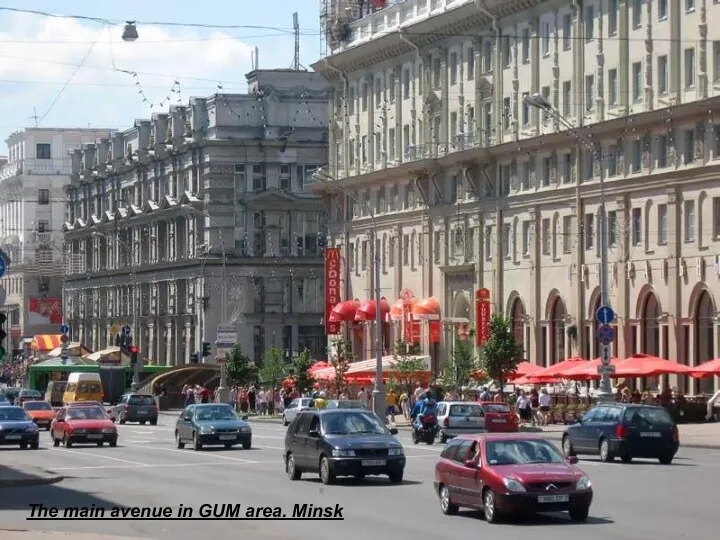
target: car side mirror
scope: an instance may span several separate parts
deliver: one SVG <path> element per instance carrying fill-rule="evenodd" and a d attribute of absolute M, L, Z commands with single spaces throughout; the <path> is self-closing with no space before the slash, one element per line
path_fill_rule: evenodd
<path fill-rule="evenodd" d="M 573 465 L 577 464 L 579 460 L 578 460 L 577 456 L 568 456 L 566 459 L 566 463 Z"/>
<path fill-rule="evenodd" d="M 394 428 L 391 428 L 389 431 L 390 434 L 393 435 L 397 435 L 399 433 L 398 429 Z"/>
<path fill-rule="evenodd" d="M 312 438 L 319 438 L 320 436 L 319 431 L 315 429 L 309 431 L 308 436 Z"/>
<path fill-rule="evenodd" d="M 185 415 L 181 418 L 185 421 L 190 421 L 192 417 L 191 415 Z"/>
<path fill-rule="evenodd" d="M 584 418 L 580 417 L 578 418 L 573 422 L 576 424 L 581 424 L 583 423 L 583 419 Z"/>
<path fill-rule="evenodd" d="M 244 415 L 240 418 L 244 421 L 248 420 L 249 416 L 250 415 L 245 414 L 247 415 Z"/>
<path fill-rule="evenodd" d="M 475 469 L 480 467 L 478 461 L 477 463 L 474 459 L 465 460 L 465 462 L 464 463 L 466 467 Z"/>

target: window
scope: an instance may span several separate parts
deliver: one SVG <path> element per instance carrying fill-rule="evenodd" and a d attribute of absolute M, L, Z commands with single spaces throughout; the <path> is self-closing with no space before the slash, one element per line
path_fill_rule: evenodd
<path fill-rule="evenodd" d="M 502 66 L 506 69 L 510 67 L 511 57 L 511 36 L 505 36 L 502 40 Z"/>
<path fill-rule="evenodd" d="M 454 52 L 450 54 L 450 84 L 453 85 L 457 84 L 458 64 L 458 60 L 457 53 Z"/>
<path fill-rule="evenodd" d="M 713 223 L 712 228 L 713 232 L 713 236 L 716 240 L 720 235 L 720 197 L 713 197 Z"/>
<path fill-rule="evenodd" d="M 542 181 L 542 185 L 546 187 L 550 185 L 551 174 L 552 168 L 552 157 L 544 157 L 542 161 L 543 170 Z"/>
<path fill-rule="evenodd" d="M 523 125 L 528 125 L 530 122 L 530 115 L 529 106 L 526 100 L 529 96 L 528 92 L 522 94 L 522 121 Z"/>
<path fill-rule="evenodd" d="M 613 177 L 618 174 L 618 156 L 620 149 L 615 145 L 608 148 L 608 176 Z"/>
<path fill-rule="evenodd" d="M 520 162 L 519 165 L 518 177 L 520 181 L 520 190 L 528 190 L 530 187 L 530 173 L 529 162 Z"/>
<path fill-rule="evenodd" d="M 241 164 L 234 164 L 234 185 L 236 194 L 241 194 L 246 192 L 247 187 L 245 171 L 245 165 Z"/>
<path fill-rule="evenodd" d="M 585 11 L 585 38 L 586 42 L 592 41 L 594 38 L 594 10 L 593 6 L 588 6 Z"/>
<path fill-rule="evenodd" d="M 375 145 L 374 154 L 375 161 L 379 163 L 382 159 L 383 155 L 382 146 L 382 133 L 375 133 L 374 136 Z"/>
<path fill-rule="evenodd" d="M 380 107 L 382 103 L 383 99 L 383 90 L 382 79 L 376 78 L 374 82 L 374 104 L 376 108 Z"/>
<path fill-rule="evenodd" d="M 608 32 L 610 36 L 611 36 L 617 33 L 618 21 L 618 0 L 608 0 Z"/>
<path fill-rule="evenodd" d="M 617 215 L 616 211 L 611 211 L 607 213 L 608 218 L 607 222 L 608 234 L 608 244 L 610 248 L 617 246 L 618 241 L 617 220 Z"/>
<path fill-rule="evenodd" d="M 36 159 L 51 159 L 51 144 L 47 143 L 37 143 L 36 146 Z"/>
<path fill-rule="evenodd" d="M 563 253 L 567 254 L 572 252 L 572 241 L 573 237 L 572 232 L 572 216 L 563 216 L 562 233 L 562 245 Z"/>
<path fill-rule="evenodd" d="M 695 48 L 689 48 L 684 50 L 684 83 L 686 89 L 691 88 L 695 86 Z"/>
<path fill-rule="evenodd" d="M 563 50 L 568 50 L 571 48 L 572 30 L 572 16 L 569 14 L 565 14 L 563 18 Z"/>
<path fill-rule="evenodd" d="M 392 269 L 395 265 L 395 258 L 397 246 L 397 238 L 393 236 L 389 238 L 388 261 L 388 266 Z"/>
<path fill-rule="evenodd" d="M 408 99 L 410 95 L 410 71 L 408 68 L 404 68 L 402 72 L 402 95 L 403 99 Z"/>
<path fill-rule="evenodd" d="M 563 84 L 563 115 L 568 117 L 571 113 L 571 81 L 564 81 Z"/>
<path fill-rule="evenodd" d="M 348 93 L 347 104 L 348 114 L 351 116 L 355 114 L 355 99 L 356 101 L 355 87 L 348 87 Z"/>
<path fill-rule="evenodd" d="M 396 158 L 396 142 L 395 129 L 391 127 L 388 131 L 388 159 L 393 162 Z"/>
<path fill-rule="evenodd" d="M 551 31 L 550 30 L 550 25 L 547 21 L 542 24 L 542 33 L 541 37 L 542 49 L 542 55 L 547 56 L 549 55 Z"/>
<path fill-rule="evenodd" d="M 695 241 L 695 220 L 696 216 L 695 211 L 695 202 L 692 200 L 686 200 L 684 203 L 684 242 L 691 242 Z"/>
<path fill-rule="evenodd" d="M 253 173 L 252 181 L 253 191 L 263 191 L 266 189 L 265 180 L 265 168 L 264 164 L 255 164 L 252 168 L 252 175 Z"/>
<path fill-rule="evenodd" d="M 522 226 L 523 246 L 523 256 L 530 256 L 531 244 L 531 221 L 524 221 Z"/>
<path fill-rule="evenodd" d="M 348 243 L 348 267 L 350 271 L 355 271 L 356 267 L 356 258 L 355 243 Z"/>
<path fill-rule="evenodd" d="M 637 62 L 632 64 L 632 97 L 633 101 L 637 101 L 641 99 L 642 93 L 642 62 Z"/>
<path fill-rule="evenodd" d="M 361 164 L 364 165 L 366 164 L 368 159 L 368 139 L 367 135 L 363 135 L 361 139 Z"/>
<path fill-rule="evenodd" d="M 544 86 L 541 90 L 542 95 L 546 100 L 550 101 L 550 87 L 548 86 Z M 549 117 L 549 113 L 547 110 L 543 110 L 543 120 L 547 120 Z"/>
<path fill-rule="evenodd" d="M 356 158 L 356 153 L 355 140 L 351 138 L 348 142 L 348 160 L 350 168 L 355 167 L 356 163 L 355 164 Z"/>
<path fill-rule="evenodd" d="M 402 256 L 403 262 L 403 266 L 408 266 L 410 259 L 410 235 L 406 234 L 403 237 L 403 251 Z"/>
<path fill-rule="evenodd" d="M 467 74 L 467 80 L 474 80 L 475 64 L 475 51 L 473 47 L 469 47 L 467 50 L 466 68 Z"/>
<path fill-rule="evenodd" d="M 389 100 L 392 104 L 395 102 L 397 86 L 396 76 L 394 72 L 389 74 L 388 89 L 389 96 Z"/>
<path fill-rule="evenodd" d="M 439 89 L 441 85 L 441 68 L 442 66 L 440 58 L 435 58 L 433 62 L 433 68 L 432 72 L 433 76 L 433 88 Z"/>
<path fill-rule="evenodd" d="M 589 250 L 593 249 L 594 245 L 595 234 L 594 227 L 594 220 L 595 216 L 592 214 L 585 214 L 584 219 L 584 240 L 585 250 Z"/>
<path fill-rule="evenodd" d="M 362 84 L 361 103 L 361 108 L 363 112 L 366 112 L 368 108 L 368 95 L 369 91 L 367 82 Z"/>
<path fill-rule="evenodd" d="M 441 258 L 441 239 L 442 231 L 434 231 L 433 254 L 433 262 L 436 264 L 440 264 Z"/>
<path fill-rule="evenodd" d="M 573 162 L 573 153 L 566 153 L 563 157 L 564 160 L 563 165 L 563 183 L 567 184 L 572 182 Z"/>
<path fill-rule="evenodd" d="M 668 91 L 668 59 L 667 55 L 663 55 L 658 57 L 657 62 L 657 75 L 658 79 L 657 84 L 659 94 L 666 94 Z"/>
<path fill-rule="evenodd" d="M 406 124 L 406 125 L 403 126 L 403 142 L 402 140 L 403 147 L 403 151 L 404 155 L 407 155 L 410 145 L 410 126 Z"/>
<path fill-rule="evenodd" d="M 493 45 L 491 39 L 486 39 L 483 43 L 482 67 L 482 71 L 486 73 L 492 71 L 492 49 Z"/>
<path fill-rule="evenodd" d="M 50 202 L 50 190 L 48 189 L 39 189 L 38 192 L 38 204 L 41 205 L 48 205 Z"/>
<path fill-rule="evenodd" d="M 611 107 L 617 105 L 618 91 L 618 80 L 617 69 L 613 68 L 608 71 L 608 103 Z"/>
<path fill-rule="evenodd" d="M 657 137 L 656 149 L 657 151 L 657 167 L 662 168 L 667 167 L 668 164 L 667 159 L 668 135 L 661 135 Z"/>
<path fill-rule="evenodd" d="M 485 226 L 485 232 L 484 243 L 485 259 L 489 261 L 493 259 L 493 243 L 492 239 L 493 231 L 493 226 Z"/>
<path fill-rule="evenodd" d="M 695 9 L 695 0 L 685 0 L 685 10 L 688 12 L 694 11 Z"/>
<path fill-rule="evenodd" d="M 551 251 L 551 220 L 548 218 L 544 218 L 542 221 L 542 251 L 543 255 L 550 255 Z"/>
<path fill-rule="evenodd" d="M 631 225 L 632 245 L 636 246 L 640 246 L 642 243 L 642 210 L 639 208 L 633 208 L 631 215 Z"/>
<path fill-rule="evenodd" d="M 509 258 L 511 251 L 511 224 L 505 223 L 503 227 L 503 235 L 502 239 L 503 249 L 503 254 L 505 258 Z"/>
<path fill-rule="evenodd" d="M 523 64 L 528 64 L 530 61 L 530 28 L 525 28 L 522 33 L 522 60 Z"/>
<path fill-rule="evenodd" d="M 632 24 L 634 28 L 640 27 L 642 20 L 642 0 L 633 0 L 632 5 Z"/>
<path fill-rule="evenodd" d="M 368 262 L 368 249 L 369 245 L 367 240 L 363 240 L 361 244 L 361 270 L 367 270 Z"/>
<path fill-rule="evenodd" d="M 458 122 L 458 115 L 456 111 L 450 112 L 450 138 L 451 144 L 455 144 L 457 138 Z"/>
<path fill-rule="evenodd" d="M 658 20 L 660 21 L 667 20 L 668 14 L 668 0 L 658 0 L 657 4 Z"/>
<path fill-rule="evenodd" d="M 658 234 L 657 241 L 659 245 L 663 245 L 667 244 L 668 230 L 668 214 L 667 216 L 668 209 L 667 204 L 659 204 L 658 207 L 658 222 L 657 226 L 658 230 Z"/>
<path fill-rule="evenodd" d="M 632 142 L 632 172 L 637 173 L 641 171 L 642 165 L 642 140 L 637 140 Z"/>
<path fill-rule="evenodd" d="M 50 232 L 50 228 L 49 221 L 47 220 L 38 220 L 37 225 L 37 232 L 42 233 L 46 233 Z"/>
<path fill-rule="evenodd" d="M 281 165 L 280 168 L 279 186 L 280 190 L 286 191 L 290 190 L 290 176 L 291 174 L 289 165 Z"/>
<path fill-rule="evenodd" d="M 585 80 L 585 107 L 588 112 L 594 109 L 595 95 L 595 80 L 593 75 L 586 75 Z"/>
<path fill-rule="evenodd" d="M 511 106 L 511 98 L 503 98 L 503 125 L 504 129 L 509 129 L 511 124 L 512 115 Z"/>
<path fill-rule="evenodd" d="M 693 129 L 688 129 L 685 133 L 684 163 L 687 164 L 694 162 L 695 158 L 695 134 Z"/>

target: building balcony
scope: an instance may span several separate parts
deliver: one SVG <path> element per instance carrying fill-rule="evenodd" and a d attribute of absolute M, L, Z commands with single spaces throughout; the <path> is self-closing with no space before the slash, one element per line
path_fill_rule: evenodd
<path fill-rule="evenodd" d="M 25 159 L 7 164 L 0 168 L 0 181 L 7 179 L 20 174 L 31 175 L 69 175 L 71 171 L 70 159 Z"/>

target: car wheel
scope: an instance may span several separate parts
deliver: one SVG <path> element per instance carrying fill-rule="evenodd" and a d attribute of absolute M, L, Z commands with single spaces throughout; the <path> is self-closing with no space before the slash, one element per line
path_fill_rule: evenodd
<path fill-rule="evenodd" d="M 624 455 L 620 457 L 622 462 L 627 464 L 632 462 L 633 458 L 631 455 Z"/>
<path fill-rule="evenodd" d="M 483 509 L 485 517 L 486 522 L 491 523 L 498 523 L 498 517 L 496 505 L 496 500 L 494 492 L 488 487 L 483 494 Z"/>
<path fill-rule="evenodd" d="M 104 442 L 98 442 L 97 445 L 98 447 L 102 447 L 104 446 Z"/>
<path fill-rule="evenodd" d="M 19 445 L 20 449 L 27 449 L 28 445 L 28 443 L 26 442 L 20 442 Z"/>
<path fill-rule="evenodd" d="M 199 435 L 197 432 L 193 434 L 193 449 L 194 451 L 198 451 L 202 449 L 202 444 L 201 444 Z"/>
<path fill-rule="evenodd" d="M 301 477 L 301 472 L 297 469 L 294 456 L 291 454 L 289 454 L 286 459 L 286 470 L 288 477 L 293 481 L 298 481 Z"/>
<path fill-rule="evenodd" d="M 365 477 L 365 474 L 361 472 L 359 473 L 354 475 L 353 477 L 357 482 L 361 482 L 364 481 Z"/>
<path fill-rule="evenodd" d="M 402 471 L 397 471 L 391 472 L 388 474 L 389 480 L 392 484 L 398 484 L 402 483 L 404 474 L 404 471 L 400 470 Z"/>
<path fill-rule="evenodd" d="M 565 435 L 562 441 L 562 446 L 563 452 L 566 457 L 572 457 L 576 455 L 573 449 L 573 446 L 569 436 Z"/>
<path fill-rule="evenodd" d="M 328 485 L 333 484 L 335 480 L 335 476 L 331 468 L 329 460 L 323 455 L 320 462 L 320 477 L 323 484 Z"/>
<path fill-rule="evenodd" d="M 440 430 L 439 433 L 439 440 L 441 444 L 445 444 L 447 442 L 448 438 L 444 431 Z"/>
<path fill-rule="evenodd" d="M 126 419 L 124 415 L 121 415 L 118 419 L 118 423 L 121 424 L 126 424 Z"/>
<path fill-rule="evenodd" d="M 150 425 L 155 426 L 157 425 L 157 419 L 152 419 L 154 420 L 150 420 Z"/>
<path fill-rule="evenodd" d="M 233 445 L 231 444 L 233 443 L 225 443 L 224 446 L 225 449 L 231 449 Z"/>
<path fill-rule="evenodd" d="M 66 433 L 63 440 L 63 444 L 65 448 L 71 448 L 72 446 L 72 442 L 69 438 L 67 434 Z"/>
<path fill-rule="evenodd" d="M 248 442 L 244 442 L 243 445 L 242 444 L 244 450 L 250 450 L 251 448 L 251 443 L 249 440 Z"/>
<path fill-rule="evenodd" d="M 413 430 L 411 436 L 412 436 L 412 440 L 413 444 L 418 444 L 418 438 L 416 433 L 414 429 Z"/>
<path fill-rule="evenodd" d="M 59 447 L 60 443 L 60 440 L 55 438 L 56 437 L 52 436 L 53 447 Z"/>
<path fill-rule="evenodd" d="M 139 421 L 140 425 L 145 425 L 146 421 L 145 420 L 141 420 Z"/>
<path fill-rule="evenodd" d="M 665 465 L 669 465 L 672 463 L 673 459 L 674 456 L 670 455 L 666 455 L 658 458 L 660 463 L 661 464 Z"/>
<path fill-rule="evenodd" d="M 611 462 L 614 458 L 610 451 L 610 445 L 608 439 L 601 440 L 599 449 L 600 453 L 600 457 L 601 461 L 606 462 Z"/>
<path fill-rule="evenodd" d="M 585 507 L 578 507 L 570 508 L 569 513 L 570 519 L 575 522 L 584 522 L 587 520 L 589 513 L 589 506 Z"/>
<path fill-rule="evenodd" d="M 50 426 L 48 426 L 46 427 L 46 431 L 50 432 L 49 431 L 51 430 Z"/>
<path fill-rule="evenodd" d="M 112 447 L 117 447 L 117 439 L 113 439 L 113 440 L 109 442 L 109 446 Z"/>
<path fill-rule="evenodd" d="M 34 441 L 30 443 L 30 448 L 34 450 L 40 449 L 39 448 L 39 441 Z"/>
<path fill-rule="evenodd" d="M 459 509 L 459 507 L 451 502 L 449 489 L 445 485 L 441 485 L 439 493 L 441 510 L 445 515 L 453 515 L 457 513 Z"/>
<path fill-rule="evenodd" d="M 284 412 L 282 416 L 282 421 L 284 426 L 288 426 L 289 424 L 289 423 L 286 419 Z"/>
<path fill-rule="evenodd" d="M 175 432 L 175 436 L 176 448 L 179 449 L 184 449 L 186 444 L 182 441 L 178 431 Z"/>

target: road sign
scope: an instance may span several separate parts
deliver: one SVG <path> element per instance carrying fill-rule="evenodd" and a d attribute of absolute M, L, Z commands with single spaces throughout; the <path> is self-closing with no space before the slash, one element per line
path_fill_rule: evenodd
<path fill-rule="evenodd" d="M 61 358 L 62 360 L 66 360 L 69 358 L 69 354 L 67 351 L 67 349 L 63 349 L 61 353 Z"/>
<path fill-rule="evenodd" d="M 2 255 L 0 255 L 0 278 L 1 278 L 5 275 L 7 271 L 8 263 L 7 259 Z"/>
<path fill-rule="evenodd" d="M 613 365 L 602 365 L 598 366 L 597 371 L 599 375 L 611 375 L 615 373 L 615 366 Z"/>
<path fill-rule="evenodd" d="M 69 330 L 69 326 L 65 324 L 62 324 L 60 328 L 60 333 L 63 334 L 68 334 L 70 329 Z"/>
<path fill-rule="evenodd" d="M 599 323 L 603 325 L 608 325 L 612 323 L 615 318 L 615 314 L 611 307 L 607 306 L 601 306 L 596 313 L 596 318 Z"/>
<path fill-rule="evenodd" d="M 600 342 L 604 345 L 608 345 L 614 341 L 615 337 L 615 332 L 613 328 L 607 325 L 603 325 L 598 328 L 597 333 L 597 337 Z"/>
<path fill-rule="evenodd" d="M 401 290 L 400 297 L 403 301 L 403 303 L 408 304 L 412 303 L 415 297 L 414 292 L 410 289 L 405 289 Z"/>
<path fill-rule="evenodd" d="M 69 336 L 66 334 L 62 334 L 60 339 L 63 344 L 64 349 L 66 344 L 69 342 Z"/>
<path fill-rule="evenodd" d="M 232 324 L 217 325 L 217 332 L 216 343 L 221 344 L 229 344 L 234 345 L 238 340 L 238 335 L 236 326 Z"/>
<path fill-rule="evenodd" d="M 127 326 L 123 326 L 122 331 L 122 335 L 130 335 L 131 333 L 131 327 L 126 325 Z"/>
<path fill-rule="evenodd" d="M 610 349 L 609 344 L 607 345 L 603 345 L 601 348 L 601 364 L 606 365 L 610 364 L 611 358 L 610 353 Z"/>

